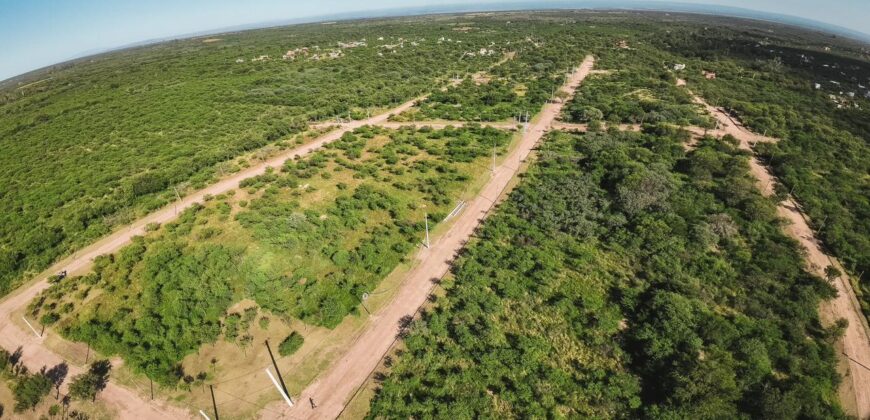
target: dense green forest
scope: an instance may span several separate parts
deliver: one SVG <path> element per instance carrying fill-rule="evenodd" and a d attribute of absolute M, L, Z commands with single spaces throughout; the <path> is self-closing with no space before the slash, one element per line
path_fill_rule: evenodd
<path fill-rule="evenodd" d="M 796 243 L 780 233 L 773 202 L 759 195 L 748 172 L 747 156 L 728 141 L 706 140 L 686 155 L 678 135 L 607 132 L 587 135 L 555 134 L 546 143 L 527 177 L 483 227 L 453 269 L 453 277 L 443 284 L 447 294 L 412 328 L 400 357 L 372 403 L 370 418 L 600 418 L 604 417 L 701 418 L 843 418 L 836 401 L 835 355 L 829 340 L 837 331 L 821 328 L 816 311 L 820 300 L 833 296 L 833 288 L 804 271 Z"/>
<path fill-rule="evenodd" d="M 370 291 L 408 255 L 423 239 L 426 213 L 433 228 L 468 190 L 472 181 L 483 173 L 494 146 L 502 152 L 511 138 L 510 132 L 478 127 L 434 131 L 429 129 L 389 131 L 368 126 L 348 134 L 321 151 L 300 160 L 289 160 L 281 169 L 244 181 L 240 191 L 216 197 L 183 213 L 178 219 L 135 241 L 116 254 L 98 257 L 92 274 L 61 279 L 30 304 L 29 315 L 48 325 L 53 325 L 68 338 L 87 343 L 107 355 L 120 354 L 135 369 L 164 384 L 171 385 L 186 376 L 178 364 L 187 355 L 222 335 L 229 341 L 241 341 L 239 324 L 251 321 L 251 315 L 226 312 L 232 304 L 245 297 L 253 299 L 264 309 L 282 318 L 294 317 L 310 324 L 334 327 L 348 314 L 357 312 L 363 294 Z M 280 346 L 282 354 L 302 345 L 301 335 Z"/>
<path fill-rule="evenodd" d="M 793 190 L 820 239 L 854 276 L 870 272 L 870 145 L 870 89 L 870 63 L 866 60 L 827 51 L 811 49 L 784 35 L 760 37 L 755 33 L 739 34 L 722 29 L 701 32 L 696 28 L 675 28 L 671 32 L 648 38 L 653 45 L 685 59 L 688 64 L 687 79 L 691 87 L 712 103 L 726 108 L 754 131 L 781 138 L 780 143 L 758 145 L 757 151 L 764 162 L 771 166 L 788 190 Z M 870 316 L 870 278 L 865 274 L 856 287 L 866 315 Z M 717 79 L 708 81 L 701 75 L 701 70 L 716 71 Z"/>

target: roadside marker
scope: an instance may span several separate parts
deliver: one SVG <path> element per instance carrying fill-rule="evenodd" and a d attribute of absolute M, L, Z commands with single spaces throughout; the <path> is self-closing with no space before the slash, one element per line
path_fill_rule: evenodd
<path fill-rule="evenodd" d="M 22 318 L 22 319 L 28 326 L 38 338 L 40 338 L 42 337 L 29 322 L 23 315 Z"/>
<path fill-rule="evenodd" d="M 204 410 L 199 410 L 199 412 L 201 415 L 201 416 L 207 420 L 211 420 L 209 416 L 204 412 L 202 411 Z"/>
<path fill-rule="evenodd" d="M 287 403 L 289 407 L 293 407 L 294 405 L 292 401 L 289 397 L 283 390 L 269 369 L 270 368 L 266 368 L 265 371 L 271 380 L 281 396 L 282 396 Z"/>

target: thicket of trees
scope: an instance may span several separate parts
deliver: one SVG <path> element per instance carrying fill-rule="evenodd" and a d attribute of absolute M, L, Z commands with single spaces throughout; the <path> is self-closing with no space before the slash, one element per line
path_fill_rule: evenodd
<path fill-rule="evenodd" d="M 281 169 L 244 181 L 241 192 L 214 197 L 204 205 L 197 205 L 145 237 L 139 237 L 116 254 L 96 258 L 93 274 L 59 280 L 30 304 L 29 315 L 53 326 L 68 338 L 87 343 L 105 355 L 122 355 L 130 366 L 162 384 L 171 385 L 190 375 L 178 364 L 187 355 L 220 337 L 243 346 L 250 344 L 248 329 L 256 316 L 256 308 L 228 314 L 229 306 L 244 298 L 254 299 L 261 308 L 283 318 L 293 317 L 315 325 L 336 327 L 348 314 L 357 313 L 363 294 L 372 291 L 423 239 L 425 212 L 431 229 L 453 208 L 473 177 L 484 172 L 494 145 L 501 154 L 510 140 L 510 132 L 471 125 L 463 129 L 390 131 L 372 127 L 360 128 L 307 158 L 288 161 Z M 284 353 L 301 344 L 300 336 L 288 340 Z"/>
<path fill-rule="evenodd" d="M 11 389 L 14 400 L 14 412 L 19 413 L 34 410 L 53 389 L 59 389 L 66 377 L 68 367 L 64 362 L 50 369 L 43 367 L 37 372 L 33 373 L 21 362 L 22 353 L 20 348 L 11 353 L 4 349 L 0 348 L 0 377 Z M 0 417 L 3 413 L 3 408 L 0 404 Z"/>
<path fill-rule="evenodd" d="M 404 350 L 372 403 L 370 418 L 423 417 L 472 417 L 832 418 L 844 417 L 836 401 L 837 377 L 830 330 L 821 328 L 816 310 L 821 299 L 832 297 L 834 289 L 805 271 L 795 243 L 780 232 L 773 202 L 759 195 L 748 173 L 747 156 L 726 140 L 705 140 L 687 156 L 678 136 L 610 132 L 577 136 L 557 133 L 546 142 L 527 177 L 483 227 L 452 270 L 454 278 L 445 282 L 446 296 L 411 329 Z"/>
<path fill-rule="evenodd" d="M 728 109 L 752 130 L 783 139 L 775 145 L 763 144 L 756 146 L 761 158 L 774 172 L 788 190 L 792 190 L 810 219 L 811 226 L 818 231 L 817 235 L 853 276 L 865 273 L 856 288 L 866 316 L 870 317 L 870 246 L 870 121 L 870 101 L 862 97 L 870 92 L 870 62 L 847 55 L 851 50 L 841 45 L 835 45 L 836 52 L 827 52 L 822 48 L 830 46 L 830 40 L 779 32 L 761 45 L 755 33 L 743 34 L 729 29 L 718 28 L 703 32 L 688 28 L 648 37 L 653 45 L 689 62 L 689 80 L 693 88 L 710 102 Z M 700 76 L 700 69 L 717 71 L 717 80 L 707 80 Z"/>

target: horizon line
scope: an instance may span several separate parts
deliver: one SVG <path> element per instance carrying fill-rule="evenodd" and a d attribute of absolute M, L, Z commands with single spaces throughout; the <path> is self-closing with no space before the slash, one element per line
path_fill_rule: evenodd
<path fill-rule="evenodd" d="M 418 17 L 442 15 L 460 15 L 470 13 L 488 12 L 493 13 L 553 11 L 562 10 L 587 11 L 608 11 L 667 13 L 722 17 L 771 23 L 838 36 L 870 45 L 870 33 L 797 16 L 715 4 L 700 4 L 666 1 L 649 4 L 635 0 L 627 0 L 626 3 L 638 3 L 638 6 L 629 6 L 583 7 L 575 1 L 567 0 L 548 1 L 550 6 L 531 8 L 510 8 L 510 5 L 523 5 L 532 2 L 524 1 L 516 1 L 490 5 L 456 3 L 447 5 L 402 7 L 354 11 L 314 15 L 295 18 L 250 22 L 204 30 L 141 40 L 112 47 L 85 50 L 69 58 L 23 72 L 0 80 L 0 88 L 17 78 L 89 58 L 126 50 L 151 46 L 167 42 L 194 39 L 198 37 L 260 30 L 336 21 L 345 22 L 406 17 Z M 735 12 L 752 13 L 767 16 L 767 18 L 725 13 L 716 13 L 711 9 L 729 9 Z M 684 6 L 698 10 L 673 10 L 666 6 Z M 797 20 L 805 23 L 787 22 L 776 18 Z M 597 0 L 582 0 L 578 3 L 595 3 Z M 555 5 L 564 2 L 564 7 Z"/>

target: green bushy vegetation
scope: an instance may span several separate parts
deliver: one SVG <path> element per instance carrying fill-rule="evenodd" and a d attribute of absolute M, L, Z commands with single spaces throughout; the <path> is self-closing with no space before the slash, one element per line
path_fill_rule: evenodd
<path fill-rule="evenodd" d="M 471 72 L 492 64 L 498 57 L 457 58 L 464 50 L 486 46 L 488 36 L 480 33 L 457 34 L 436 24 L 384 21 L 335 24 L 325 30 L 318 24 L 220 35 L 214 43 L 198 38 L 115 52 L 43 72 L 36 83 L 0 90 L 0 192 L 0 294 L 5 294 L 25 277 L 42 270 L 70 250 L 87 245 L 119 225 L 175 199 L 175 189 L 182 193 L 203 186 L 216 176 L 238 167 L 225 163 L 241 154 L 268 146 L 287 147 L 295 141 L 293 136 L 306 128 L 307 122 L 339 116 L 361 118 L 371 111 L 406 101 L 439 85 L 447 74 Z M 338 42 L 348 42 L 367 38 L 368 46 L 344 49 L 341 58 L 316 61 L 310 56 L 284 61 L 280 56 L 290 49 L 308 47 L 320 55 L 338 47 Z M 463 43 L 435 43 L 442 34 L 451 34 Z M 407 40 L 395 53 L 383 54 L 385 44 L 397 43 Z M 266 54 L 270 60 L 252 61 Z"/>
<path fill-rule="evenodd" d="M 304 339 L 302 335 L 295 331 L 293 331 L 290 335 L 285 338 L 279 345 L 278 351 L 281 356 L 287 356 L 291 355 L 297 351 L 304 343 Z"/>
<path fill-rule="evenodd" d="M 711 118 L 703 115 L 698 105 L 694 104 L 691 96 L 687 91 L 676 86 L 673 72 L 662 64 L 669 62 L 667 55 L 641 44 L 631 49 L 616 48 L 601 50 L 597 64 L 597 68 L 610 73 L 592 75 L 581 85 L 572 101 L 565 106 L 563 113 L 567 121 L 583 123 L 594 121 L 605 121 L 610 123 L 647 124 L 667 123 L 679 125 L 712 126 Z"/>
<path fill-rule="evenodd" d="M 542 31 L 534 37 L 509 41 L 498 53 L 505 55 L 499 63 L 484 73 L 482 80 L 475 80 L 474 76 L 465 77 L 458 85 L 434 92 L 410 114 L 413 119 L 439 119 L 473 121 L 496 121 L 510 119 L 522 114 L 534 115 L 564 82 L 566 74 L 582 61 L 587 51 L 581 47 L 588 43 L 573 34 L 560 33 L 559 27 L 541 26 Z"/>
<path fill-rule="evenodd" d="M 257 307 L 228 313 L 231 304 L 245 298 L 253 299 L 261 308 L 283 318 L 296 318 L 310 324 L 334 327 L 348 314 L 357 313 L 361 296 L 372 289 L 421 242 L 425 212 L 429 214 L 432 227 L 446 215 L 485 165 L 494 145 L 503 152 L 511 136 L 509 132 L 479 127 L 433 131 L 429 129 L 389 131 L 369 126 L 348 134 L 317 153 L 302 159 L 288 161 L 281 169 L 242 182 L 242 191 L 215 197 L 182 213 L 178 218 L 114 254 L 97 258 L 92 275 L 62 279 L 31 303 L 30 316 L 52 322 L 65 337 L 89 344 L 103 354 L 124 356 L 129 366 L 168 386 L 186 376 L 180 361 L 205 343 L 214 342 L 223 334 L 225 340 L 248 346 L 252 335 L 247 333 L 257 315 Z M 243 208 L 238 204 L 243 200 L 250 203 Z"/>
<path fill-rule="evenodd" d="M 49 370 L 44 367 L 39 372 L 31 373 L 21 362 L 22 353 L 20 348 L 12 353 L 0 348 L 0 377 L 11 389 L 15 404 L 13 408 L 15 413 L 21 413 L 32 410 L 41 403 L 45 396 L 64 379 L 66 372 L 65 364 Z M 2 415 L 2 406 L 0 406 L 0 415 Z"/>
<path fill-rule="evenodd" d="M 747 156 L 728 141 L 703 140 L 696 150 L 686 155 L 679 136 L 613 132 L 580 136 L 557 134 L 548 140 L 526 178 L 484 226 L 453 269 L 453 279 L 445 282 L 446 293 L 410 332 L 401 356 L 372 403 L 370 418 L 424 417 L 573 418 L 599 417 L 700 418 L 843 418 L 835 399 L 838 380 L 830 331 L 821 328 L 816 311 L 820 300 L 834 295 L 831 287 L 801 269 L 803 262 L 794 242 L 780 232 L 773 202 L 759 195 L 748 172 Z"/>
<path fill-rule="evenodd" d="M 758 144 L 757 149 L 762 160 L 771 166 L 775 174 L 790 192 L 794 188 L 794 193 L 826 247 L 840 259 L 853 276 L 870 271 L 870 146 L 870 101 L 863 97 L 870 91 L 860 86 L 870 86 L 870 62 L 854 57 L 844 51 L 828 52 L 814 42 L 780 34 L 761 40 L 755 32 L 736 34 L 731 30 L 717 29 L 700 33 L 695 29 L 680 30 L 675 28 L 671 33 L 649 38 L 654 45 L 678 57 L 685 57 L 692 71 L 687 78 L 694 89 L 712 103 L 726 108 L 752 130 L 783 139 L 778 144 Z M 870 278 L 865 274 L 856 288 L 866 316 L 870 316 Z M 717 72 L 716 80 L 707 80 L 700 75 L 701 68 Z"/>

